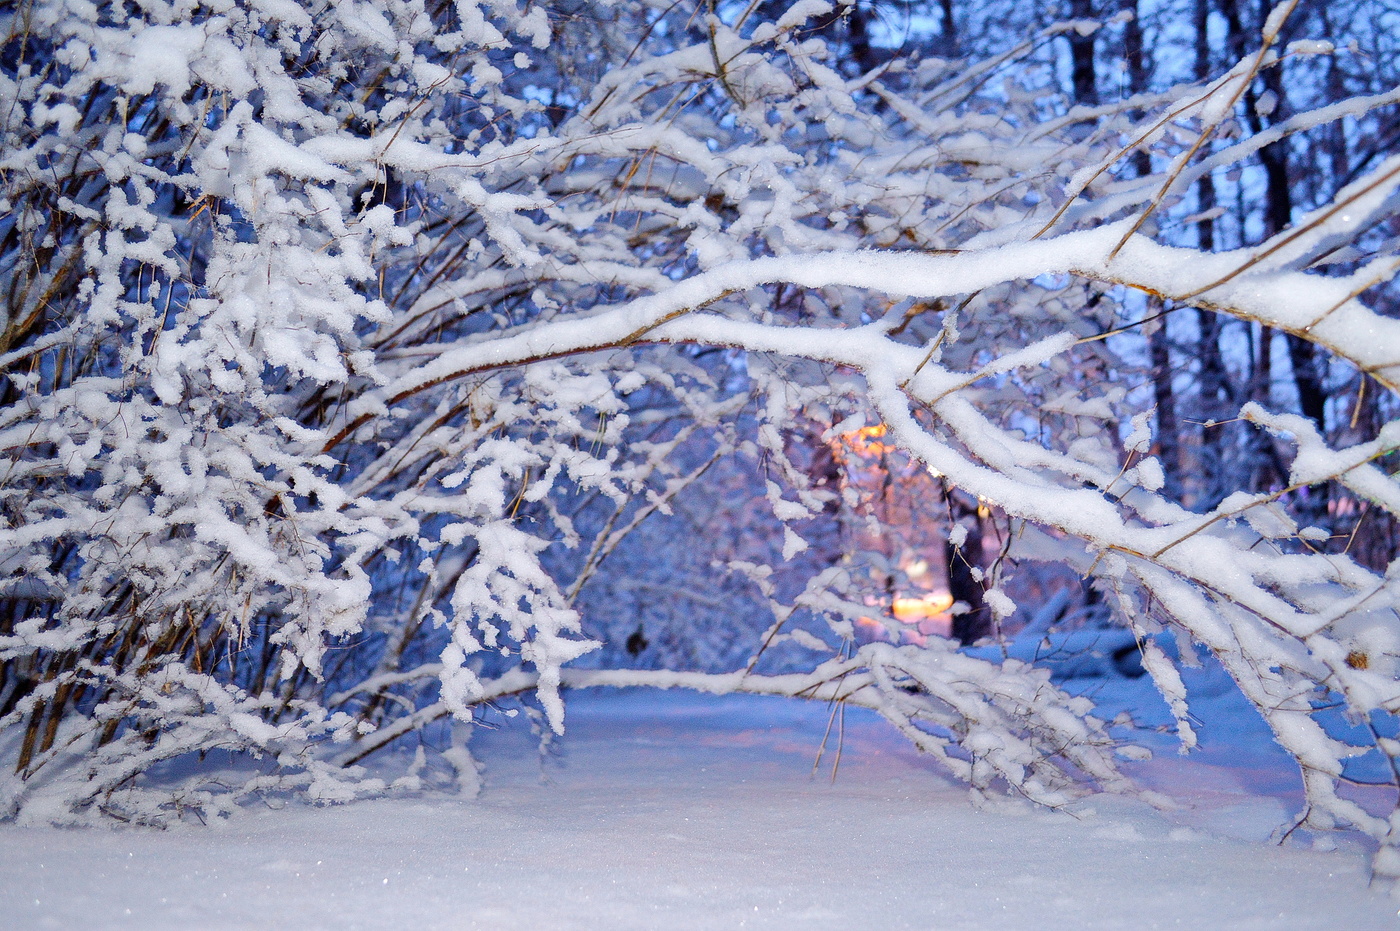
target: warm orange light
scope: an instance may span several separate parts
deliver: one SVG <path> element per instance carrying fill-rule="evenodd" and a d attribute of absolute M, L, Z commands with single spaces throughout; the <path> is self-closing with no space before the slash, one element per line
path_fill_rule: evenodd
<path fill-rule="evenodd" d="M 945 592 L 932 592 L 918 598 L 895 598 L 892 605 L 892 614 L 903 623 L 912 624 L 924 619 L 946 616 L 953 603 L 951 595 Z"/>
<path fill-rule="evenodd" d="M 868 639 L 891 640 L 896 643 L 910 643 L 922 646 L 926 643 L 929 636 L 947 637 L 950 633 L 952 619 L 948 612 L 954 601 L 947 592 L 929 592 L 920 597 L 895 598 L 891 606 L 891 614 L 903 627 L 893 631 L 884 623 L 869 617 L 857 618 L 856 624 L 862 635 Z"/>
<path fill-rule="evenodd" d="M 865 456 L 876 456 L 897 451 L 898 447 L 876 441 L 885 436 L 887 431 L 886 427 L 882 422 L 871 426 L 863 427 L 858 430 L 842 434 L 842 441 L 858 454 Z"/>

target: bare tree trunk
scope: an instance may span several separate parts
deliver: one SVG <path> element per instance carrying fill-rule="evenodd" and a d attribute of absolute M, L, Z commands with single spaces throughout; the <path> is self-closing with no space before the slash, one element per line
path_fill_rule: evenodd
<path fill-rule="evenodd" d="M 1174 376 L 1165 317 L 1155 322 L 1148 338 L 1154 400 L 1156 408 L 1156 452 L 1164 472 L 1165 484 L 1162 493 L 1175 500 L 1180 500 L 1181 491 L 1180 432 L 1173 381 Z M 1147 301 L 1148 315 L 1161 313 L 1162 301 L 1152 298 Z"/>
<path fill-rule="evenodd" d="M 1173 499 L 1179 499 L 1181 470 L 1180 451 L 1180 430 L 1173 382 L 1174 374 L 1172 362 L 1167 318 L 1163 317 L 1153 323 L 1148 331 L 1149 349 L 1156 417 L 1156 448 L 1167 481 L 1163 492 Z M 1121 10 L 1131 15 L 1124 28 L 1124 51 L 1128 72 L 1130 93 L 1137 95 L 1147 90 L 1150 64 L 1144 46 L 1142 27 L 1137 0 L 1122 0 Z M 1133 154 L 1133 164 L 1138 176 L 1151 175 L 1151 158 L 1145 150 L 1140 149 Z M 1164 308 L 1161 299 L 1149 298 L 1146 304 L 1146 315 L 1150 317 L 1160 315 Z"/>
<path fill-rule="evenodd" d="M 1195 506 L 1203 510 L 1214 508 L 1227 494 L 1224 481 L 1225 445 L 1226 432 L 1215 423 L 1230 419 L 1223 409 L 1227 387 L 1225 366 L 1220 348 L 1221 320 L 1215 311 L 1198 308 L 1196 315 L 1198 333 L 1197 346 L 1201 429 L 1198 474 L 1200 481 Z M 1196 0 L 1193 13 L 1195 44 L 1194 76 L 1199 81 L 1206 81 L 1214 71 L 1209 39 L 1210 0 Z M 1214 177 L 1207 172 L 1199 181 L 1197 187 L 1198 212 L 1208 216 L 1197 224 L 1199 248 L 1206 254 L 1215 250 L 1215 222 L 1208 214 L 1218 205 Z"/>
<path fill-rule="evenodd" d="M 1095 34 L 1083 35 L 1076 31 L 1072 31 L 1067 34 L 1071 56 L 1071 79 L 1075 103 L 1093 106 L 1099 102 L 1096 84 L 1095 63 Z M 1070 13 L 1074 19 L 1094 19 L 1095 15 L 1093 0 L 1070 0 Z"/>
<path fill-rule="evenodd" d="M 1260 149 L 1259 158 L 1265 173 L 1266 188 L 1264 222 L 1266 239 L 1276 235 L 1292 224 L 1293 196 L 1290 182 L 1289 141 L 1284 139 Z M 1315 344 L 1288 334 L 1286 340 L 1301 413 L 1313 420 L 1321 432 L 1326 432 L 1325 397 Z M 1283 67 L 1282 63 L 1261 71 L 1260 78 L 1266 94 L 1272 95 L 1272 113 L 1284 112 L 1286 100 Z M 1271 121 L 1260 106 L 1260 96 L 1251 84 L 1244 96 L 1245 115 L 1253 133 L 1261 133 Z M 1243 47 L 1244 33 L 1235 0 L 1223 0 L 1231 30 L 1238 34 Z M 1271 5 L 1267 0 L 1260 0 L 1259 23 L 1266 17 Z"/>
<path fill-rule="evenodd" d="M 869 21 L 873 15 L 873 9 L 858 0 L 849 7 L 847 18 L 848 35 L 853 59 L 857 65 L 858 73 L 863 74 L 873 70 L 880 62 L 869 36 Z"/>
<path fill-rule="evenodd" d="M 1264 239 L 1277 235 L 1291 223 L 1293 208 L 1287 138 L 1260 149 L 1259 159 L 1265 175 Z M 1300 412 L 1312 419 L 1325 434 L 1325 399 L 1315 346 L 1289 335 L 1286 340 Z M 1238 0 L 1220 0 L 1220 9 L 1225 18 L 1231 50 L 1236 57 L 1243 57 L 1253 42 L 1259 41 L 1262 25 L 1270 7 L 1268 0 L 1261 0 L 1255 21 L 1247 28 L 1241 15 Z M 1272 365 L 1272 345 L 1275 331 L 1264 327 L 1260 334 L 1257 365 L 1252 383 L 1252 398 L 1267 404 Z M 1244 118 L 1252 133 L 1259 133 L 1267 128 L 1259 91 L 1252 82 L 1246 89 L 1242 101 Z M 1273 95 L 1273 112 L 1278 112 L 1285 101 L 1282 64 L 1262 70 L 1259 78 L 1266 92 Z M 1269 465 L 1267 456 L 1262 456 L 1259 465 L 1261 482 L 1268 482 L 1268 472 L 1277 472 L 1280 479 L 1284 473 Z M 1268 444 L 1259 431 L 1255 431 L 1255 443 Z"/>
<path fill-rule="evenodd" d="M 952 616 L 952 636 L 966 646 L 993 633 L 992 618 L 984 600 L 984 587 L 981 578 L 984 553 L 983 536 L 977 501 L 945 485 L 943 489 L 951 526 L 964 528 L 966 533 L 961 543 L 956 545 L 951 538 L 946 543 L 945 552 L 949 592 L 955 603 L 965 605 L 967 610 Z"/>

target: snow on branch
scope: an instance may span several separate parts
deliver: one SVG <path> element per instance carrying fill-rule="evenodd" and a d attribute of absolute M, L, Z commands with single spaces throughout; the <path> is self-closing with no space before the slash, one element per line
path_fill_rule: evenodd
<path fill-rule="evenodd" d="M 478 777 L 463 736 L 484 708 L 528 694 L 547 728 L 563 733 L 568 687 L 643 685 L 814 698 L 870 706 L 979 792 L 1006 790 L 1057 806 L 1084 784 L 1126 792 L 1107 725 L 1030 663 L 986 661 L 921 628 L 890 644 L 901 584 L 946 570 L 952 610 L 1014 635 L 1024 606 L 1064 592 L 1014 590 L 1016 565 L 1053 560 L 1092 580 L 1097 607 L 1131 632 L 1189 744 L 1189 700 L 1159 634 L 1206 646 L 1262 714 L 1304 774 L 1308 827 L 1353 826 L 1392 846 L 1390 822 L 1338 794 L 1353 756 L 1395 760 L 1400 634 L 1393 575 L 1400 329 L 1394 311 L 1400 159 L 1363 152 L 1352 176 L 1272 189 L 1282 159 L 1327 135 L 1353 146 L 1395 92 L 1368 86 L 1265 122 L 1253 87 L 1308 61 L 1273 51 L 1281 17 L 1216 80 L 1143 87 L 1119 101 L 1071 99 L 1058 84 L 1057 36 L 1093 32 L 1097 23 L 1022 24 L 1033 39 L 967 63 L 923 53 L 856 62 L 829 4 L 802 1 L 772 14 L 587 3 L 587 31 L 538 5 L 366 1 L 317 11 L 298 3 L 85 5 L 39 0 L 0 15 L 0 296 L 0 729 L 0 816 L 72 822 L 103 814 L 155 823 L 191 810 L 220 815 L 255 794 L 293 790 L 325 802 L 423 784 L 421 763 L 396 783 L 356 767 L 407 738 L 424 738 L 465 785 Z M 162 784 L 161 765 L 220 748 L 269 762 L 256 777 Z M 1293 393 L 1275 389 L 1274 344 L 1289 352 Z"/>

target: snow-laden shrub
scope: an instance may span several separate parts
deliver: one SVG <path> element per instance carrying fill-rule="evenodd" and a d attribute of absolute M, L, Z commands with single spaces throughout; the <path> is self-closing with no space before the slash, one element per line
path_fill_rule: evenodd
<path fill-rule="evenodd" d="M 99 811 L 144 821 L 226 806 L 253 792 L 293 788 L 325 800 L 384 790 L 353 765 L 403 736 L 528 690 L 555 731 L 565 726 L 560 687 L 604 682 L 757 691 L 869 704 L 981 791 L 1005 786 L 1054 805 L 1079 781 L 1121 789 L 1104 724 L 1029 665 L 978 660 L 936 640 L 923 647 L 856 642 L 851 622 L 871 605 L 868 580 L 808 544 L 842 493 L 803 472 L 786 430 L 799 416 L 836 434 L 871 422 L 941 479 L 999 509 L 1024 557 L 1060 559 L 1093 576 L 1146 645 L 1143 659 L 1193 741 L 1181 678 L 1151 637 L 1165 624 L 1218 656 L 1303 769 L 1310 827 L 1355 826 L 1390 845 L 1392 823 L 1337 794 L 1344 758 L 1369 751 L 1393 758 L 1399 628 L 1390 574 L 1358 564 L 1296 516 L 1301 489 L 1336 482 L 1373 509 L 1400 514 L 1400 493 L 1378 462 L 1400 445 L 1400 424 L 1339 447 L 1302 418 L 1249 403 L 1238 415 L 1294 450 L 1287 488 L 1240 491 L 1201 513 L 1163 495 L 1163 466 L 1151 457 L 1136 335 L 1106 336 L 1142 311 L 1138 293 L 1285 331 L 1368 374 L 1384 392 L 1400 387 L 1400 327 L 1360 299 L 1395 276 L 1394 240 L 1374 235 L 1393 220 L 1400 159 L 1378 160 L 1333 199 L 1255 248 L 1203 254 L 1152 232 L 1197 179 L 1245 161 L 1270 140 L 1393 101 L 1393 94 L 1299 115 L 1266 138 L 1220 133 L 1255 73 L 1276 65 L 1276 16 L 1259 49 L 1212 83 L 1069 110 L 1041 66 L 1059 26 L 983 64 L 907 58 L 852 79 L 817 32 L 830 5 L 803 1 L 769 22 L 722 8 L 402 1 L 79 3 L 37 0 L 0 13 L 4 296 L 0 561 L 0 727 L 9 775 L 0 786 L 0 816 L 68 821 Z M 777 619 L 747 653 L 794 644 L 813 657 L 806 672 L 577 671 L 567 665 L 594 648 L 578 610 L 593 579 L 695 544 L 679 537 L 641 553 L 624 543 L 720 462 L 763 470 L 763 492 L 746 500 L 773 532 L 729 547 L 722 568 Z M 193 778 L 171 793 L 142 778 L 157 763 L 214 750 L 258 755 L 267 772 L 223 789 Z M 1324 733 L 1316 711 L 1339 701 L 1371 737 L 1354 745 Z M 1017 607 L 990 576 L 987 605 L 1005 618 Z M 455 742 L 445 755 L 466 779 L 476 770 Z M 701 514 L 697 536 L 732 529 Z M 1346 253 L 1345 274 L 1313 267 Z"/>

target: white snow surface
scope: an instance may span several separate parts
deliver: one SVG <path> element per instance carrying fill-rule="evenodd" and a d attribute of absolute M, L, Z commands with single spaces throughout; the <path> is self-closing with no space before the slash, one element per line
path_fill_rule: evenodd
<path fill-rule="evenodd" d="M 1347 836 L 1307 838 L 1278 847 L 1267 840 L 1300 798 L 1286 756 L 1268 744 L 1261 725 L 1231 692 L 1197 699 L 1192 709 L 1207 720 L 1202 751 L 1184 759 L 1168 752 L 1131 769 L 1138 780 L 1175 800 L 1165 812 L 1126 798 L 1091 798 L 1062 813 L 1002 802 L 981 809 L 873 714 L 848 710 L 839 772 L 832 782 L 830 746 L 816 776 L 812 767 L 829 715 L 824 705 L 756 697 L 639 690 L 570 692 L 568 735 L 543 762 L 527 729 L 514 723 L 479 734 L 473 745 L 488 766 L 480 797 L 425 795 L 322 808 L 294 804 L 248 810 L 226 823 L 163 831 L 0 827 L 0 914 L 5 928 L 144 929 L 820 929 L 1376 929 L 1397 927 L 1397 902 L 1369 885 L 1365 849 Z M 1099 685 L 1101 701 L 1135 703 L 1146 697 L 1146 681 L 1117 680 Z"/>

